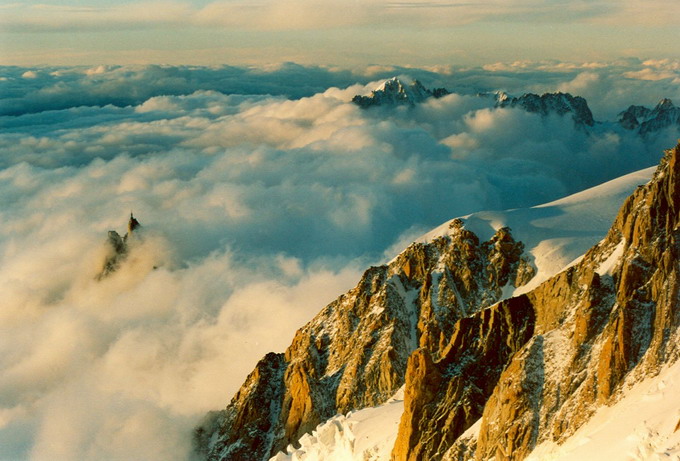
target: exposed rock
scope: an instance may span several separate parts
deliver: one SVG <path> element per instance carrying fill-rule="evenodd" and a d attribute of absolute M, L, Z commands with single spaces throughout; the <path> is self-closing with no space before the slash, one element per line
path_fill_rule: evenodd
<path fill-rule="evenodd" d="M 658 103 L 654 109 L 649 109 L 643 106 L 631 106 L 626 110 L 620 113 L 618 119 L 618 123 L 624 128 L 630 130 L 636 130 L 642 135 L 646 135 L 673 126 L 680 126 L 680 107 L 676 107 L 669 98 L 664 98 Z"/>
<path fill-rule="evenodd" d="M 413 106 L 424 101 L 431 97 L 440 98 L 451 93 L 444 88 L 437 88 L 432 90 L 426 89 L 417 79 L 409 84 L 405 84 L 396 77 L 394 77 L 384 82 L 378 89 L 372 91 L 370 96 L 355 95 L 351 101 L 362 108 L 387 105 L 408 105 Z"/>
<path fill-rule="evenodd" d="M 369 268 L 356 287 L 330 304 L 308 324 L 299 330 L 283 356 L 271 354 L 261 362 L 220 417 L 217 426 L 211 420 L 197 430 L 198 450 L 208 453 L 208 459 L 251 460 L 267 459 L 336 414 L 384 403 L 404 384 L 408 357 L 418 347 L 427 351 L 428 357 L 438 358 L 445 352 L 450 354 L 450 337 L 458 335 L 454 327 L 457 321 L 497 302 L 501 298 L 504 285 L 523 283 L 534 270 L 523 253 L 523 245 L 513 239 L 509 229 L 499 229 L 489 241 L 480 243 L 476 235 L 464 228 L 462 222 L 452 228 L 449 235 L 437 238 L 432 243 L 415 243 L 387 265 Z M 259 384 L 265 365 L 279 373 Z M 263 421 L 270 425 L 269 431 L 254 430 L 264 425 Z M 261 402 L 275 401 L 274 405 L 262 406 Z"/>
<path fill-rule="evenodd" d="M 530 93 L 525 94 L 519 97 L 510 97 L 503 93 L 498 93 L 496 107 L 520 107 L 529 112 L 533 113 L 537 113 L 543 116 L 553 113 L 562 116 L 570 114 L 576 125 L 594 126 L 594 120 L 591 112 L 585 99 L 579 96 L 575 97 L 567 93 L 556 92 L 558 93 L 546 93 L 540 96 L 536 94 Z"/>
<path fill-rule="evenodd" d="M 101 271 L 96 275 L 95 279 L 99 281 L 117 271 L 123 261 L 127 258 L 129 251 L 129 244 L 132 238 L 138 234 L 133 233 L 142 226 L 131 212 L 127 228 L 127 233 L 122 237 L 114 230 L 108 231 L 108 238 L 107 242 L 109 251 L 103 264 Z"/>
<path fill-rule="evenodd" d="M 439 361 L 411 360 L 407 371 L 405 409 L 393 455 L 393 459 L 451 459 L 457 453 L 461 459 L 522 460 L 542 441 L 562 442 L 586 422 L 598 406 L 612 401 L 625 381 L 634 381 L 657 372 L 661 366 L 677 359 L 680 321 L 680 286 L 678 279 L 680 204 L 680 150 L 679 146 L 666 154 L 652 181 L 635 192 L 623 205 L 607 237 L 585 255 L 581 262 L 545 282 L 522 298 L 508 300 L 459 321 L 450 344 L 458 350 L 477 351 L 482 341 L 487 349 L 502 351 L 490 357 L 472 353 L 472 358 L 452 357 L 448 348 Z M 477 338 L 480 325 L 466 323 L 518 302 L 523 314 L 512 319 L 514 325 L 501 330 L 500 339 Z M 482 419 L 477 440 L 456 440 L 481 414 Z M 513 332 L 524 325 L 533 331 L 532 339 Z M 451 367 L 466 368 L 466 379 L 451 371 Z M 479 382 L 496 387 L 487 393 L 480 387 Z"/>
<path fill-rule="evenodd" d="M 414 352 L 408 362 L 404 403 L 405 407 L 392 457 L 396 461 L 441 459 L 461 434 L 481 417 L 484 406 L 492 392 L 509 358 L 532 337 L 535 321 L 533 309 L 526 296 L 520 296 L 500 303 L 457 322 L 450 342 L 438 362 L 433 362 L 428 349 L 420 349 Z"/>
<path fill-rule="evenodd" d="M 226 410 L 208 419 L 196 432 L 197 447 L 212 460 L 264 460 L 335 414 L 383 403 L 405 382 L 404 410 L 392 455 L 395 460 L 477 459 L 522 460 L 542 441 L 562 442 L 590 418 L 598 406 L 614 401 L 623 385 L 653 374 L 680 355 L 680 265 L 680 145 L 666 154 L 651 182 L 641 187 L 624 203 L 607 237 L 585 254 L 581 261 L 522 296 L 501 301 L 503 286 L 523 284 L 533 272 L 520 243 L 514 240 L 508 229 L 499 229 L 489 241 L 481 243 L 476 235 L 465 228 L 463 220 L 452 220 L 448 234 L 429 243 L 415 243 L 387 265 L 368 269 L 357 286 L 324 309 L 315 319 L 299 330 L 285 354 L 269 354 L 253 372 Z M 478 435 L 461 437 L 476 422 L 480 422 Z"/>

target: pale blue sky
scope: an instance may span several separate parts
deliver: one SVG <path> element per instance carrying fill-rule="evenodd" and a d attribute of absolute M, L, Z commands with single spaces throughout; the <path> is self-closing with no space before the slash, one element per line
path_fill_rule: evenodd
<path fill-rule="evenodd" d="M 611 60 L 621 57 L 680 59 L 680 3 L 676 0 L 499 0 L 474 3 L 456 0 L 406 1 L 378 0 L 167 0 L 112 3 L 100 0 L 42 0 L 13 2 L 0 5 L 0 64 L 36 65 L 45 64 L 136 64 L 153 63 L 184 64 L 263 64 L 288 61 L 310 64 L 364 65 L 374 63 L 409 65 L 478 64 L 503 61 L 551 59 L 585 61 Z"/>

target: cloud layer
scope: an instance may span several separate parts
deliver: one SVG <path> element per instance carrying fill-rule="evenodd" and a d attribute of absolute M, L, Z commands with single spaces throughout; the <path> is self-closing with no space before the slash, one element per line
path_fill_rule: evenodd
<path fill-rule="evenodd" d="M 170 67 L 4 68 L 0 88 L 3 98 L 0 140 L 0 285 L 3 295 L 0 328 L 0 459 L 188 459 L 192 428 L 205 411 L 223 407 L 257 360 L 267 351 L 284 349 L 298 326 L 357 281 L 362 267 L 391 258 L 404 242 L 449 218 L 483 209 L 527 206 L 550 200 L 657 162 L 662 149 L 674 144 L 679 132 L 669 130 L 648 141 L 605 122 L 589 133 L 575 128 L 569 118 L 543 117 L 516 109 L 494 109 L 492 100 L 475 94 L 500 88 L 511 92 L 568 90 L 588 97 L 597 119 L 604 120 L 633 103 L 652 105 L 663 96 L 680 99 L 677 62 L 633 61 L 612 64 L 500 63 L 483 68 L 408 69 L 383 66 L 351 70 L 285 65 L 266 69 L 227 67 L 211 68 Z M 361 110 L 349 102 L 356 93 L 368 94 L 384 76 L 407 74 L 432 87 L 448 86 L 455 94 L 411 108 Z M 116 274 L 98 283 L 94 279 L 106 254 L 106 231 L 123 228 L 130 211 L 143 223 L 144 239 Z"/>

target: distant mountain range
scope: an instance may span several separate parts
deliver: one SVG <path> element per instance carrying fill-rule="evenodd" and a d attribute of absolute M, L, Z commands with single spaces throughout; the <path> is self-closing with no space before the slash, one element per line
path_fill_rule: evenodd
<path fill-rule="evenodd" d="M 596 123 L 586 100 L 582 97 L 560 92 L 541 94 L 527 93 L 517 97 L 513 97 L 503 92 L 478 94 L 481 97 L 492 97 L 496 108 L 519 108 L 531 113 L 535 113 L 545 116 L 552 114 L 560 116 L 570 115 L 576 125 L 583 127 L 593 127 Z M 368 95 L 355 95 L 352 102 L 365 109 L 380 106 L 414 106 L 423 102 L 430 98 L 440 98 L 452 93 L 444 88 L 427 89 L 417 79 L 408 84 L 396 77 L 387 80 Z M 673 126 L 680 126 L 680 108 L 675 106 L 670 99 L 664 98 L 653 109 L 632 105 L 626 110 L 620 113 L 615 123 L 627 130 L 636 131 L 643 136 Z"/>

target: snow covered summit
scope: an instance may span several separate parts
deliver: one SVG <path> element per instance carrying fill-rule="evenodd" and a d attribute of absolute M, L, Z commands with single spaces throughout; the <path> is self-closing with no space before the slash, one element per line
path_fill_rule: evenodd
<path fill-rule="evenodd" d="M 407 105 L 414 106 L 415 104 L 420 103 L 431 97 L 438 98 L 450 93 L 446 89 L 442 88 L 432 90 L 426 89 L 417 79 L 409 84 L 405 83 L 397 77 L 393 77 L 382 83 L 379 87 L 372 91 L 370 96 L 357 95 L 351 101 L 363 108 L 386 105 Z"/>

